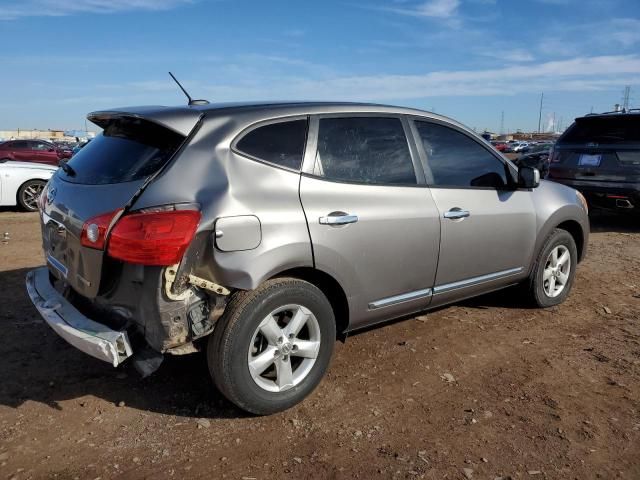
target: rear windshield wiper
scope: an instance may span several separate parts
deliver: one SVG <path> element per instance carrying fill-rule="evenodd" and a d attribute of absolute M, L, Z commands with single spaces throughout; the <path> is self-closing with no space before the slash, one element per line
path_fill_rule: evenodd
<path fill-rule="evenodd" d="M 69 176 L 74 177 L 76 174 L 75 170 L 69 165 L 68 164 L 66 160 L 60 160 L 59 163 L 59 167 L 62 168 L 65 173 Z"/>

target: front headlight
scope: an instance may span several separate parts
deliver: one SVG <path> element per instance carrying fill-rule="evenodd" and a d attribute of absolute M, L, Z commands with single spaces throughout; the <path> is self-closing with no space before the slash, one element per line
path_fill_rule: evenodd
<path fill-rule="evenodd" d="M 586 213 L 588 214 L 589 210 L 588 208 L 588 204 L 586 199 L 582 193 L 576 190 L 577 197 Z"/>

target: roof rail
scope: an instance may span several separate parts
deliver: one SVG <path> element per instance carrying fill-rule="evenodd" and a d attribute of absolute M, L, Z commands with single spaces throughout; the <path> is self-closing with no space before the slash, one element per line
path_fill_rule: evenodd
<path fill-rule="evenodd" d="M 640 111 L 640 108 L 636 108 L 624 109 L 623 107 L 623 109 L 615 111 L 602 112 L 598 113 L 589 113 L 584 116 L 595 116 L 611 114 L 623 114 L 631 112 Z"/>

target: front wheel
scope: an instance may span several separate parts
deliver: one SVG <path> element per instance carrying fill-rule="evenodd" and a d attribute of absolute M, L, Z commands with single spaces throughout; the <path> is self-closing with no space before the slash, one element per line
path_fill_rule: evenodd
<path fill-rule="evenodd" d="M 237 293 L 230 302 L 209 340 L 207 352 L 209 370 L 218 389 L 232 402 L 242 409 L 255 414 L 263 415 L 282 411 L 300 402 L 318 385 L 325 373 L 330 361 L 336 336 L 335 321 L 331 305 L 322 292 L 315 286 L 302 280 L 290 278 L 269 280 L 255 290 Z"/>
<path fill-rule="evenodd" d="M 30 212 L 38 210 L 38 199 L 45 188 L 46 182 L 39 180 L 31 180 L 24 183 L 20 188 L 18 192 L 17 198 L 19 206 L 23 209 Z"/>
<path fill-rule="evenodd" d="M 548 238 L 540 252 L 530 278 L 529 291 L 532 299 L 538 307 L 550 307 L 562 303 L 568 296 L 573 284 L 576 272 L 578 254 L 574 239 L 567 231 L 560 229 L 555 229 Z"/>

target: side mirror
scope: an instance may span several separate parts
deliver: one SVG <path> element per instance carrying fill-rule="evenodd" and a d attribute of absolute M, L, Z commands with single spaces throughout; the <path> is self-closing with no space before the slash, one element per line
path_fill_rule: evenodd
<path fill-rule="evenodd" d="M 518 186 L 525 188 L 535 188 L 539 186 L 540 180 L 540 171 L 536 168 L 525 166 L 521 166 L 518 171 Z"/>
<path fill-rule="evenodd" d="M 53 152 L 56 150 L 53 148 L 49 148 L 48 150 L 49 152 Z"/>

